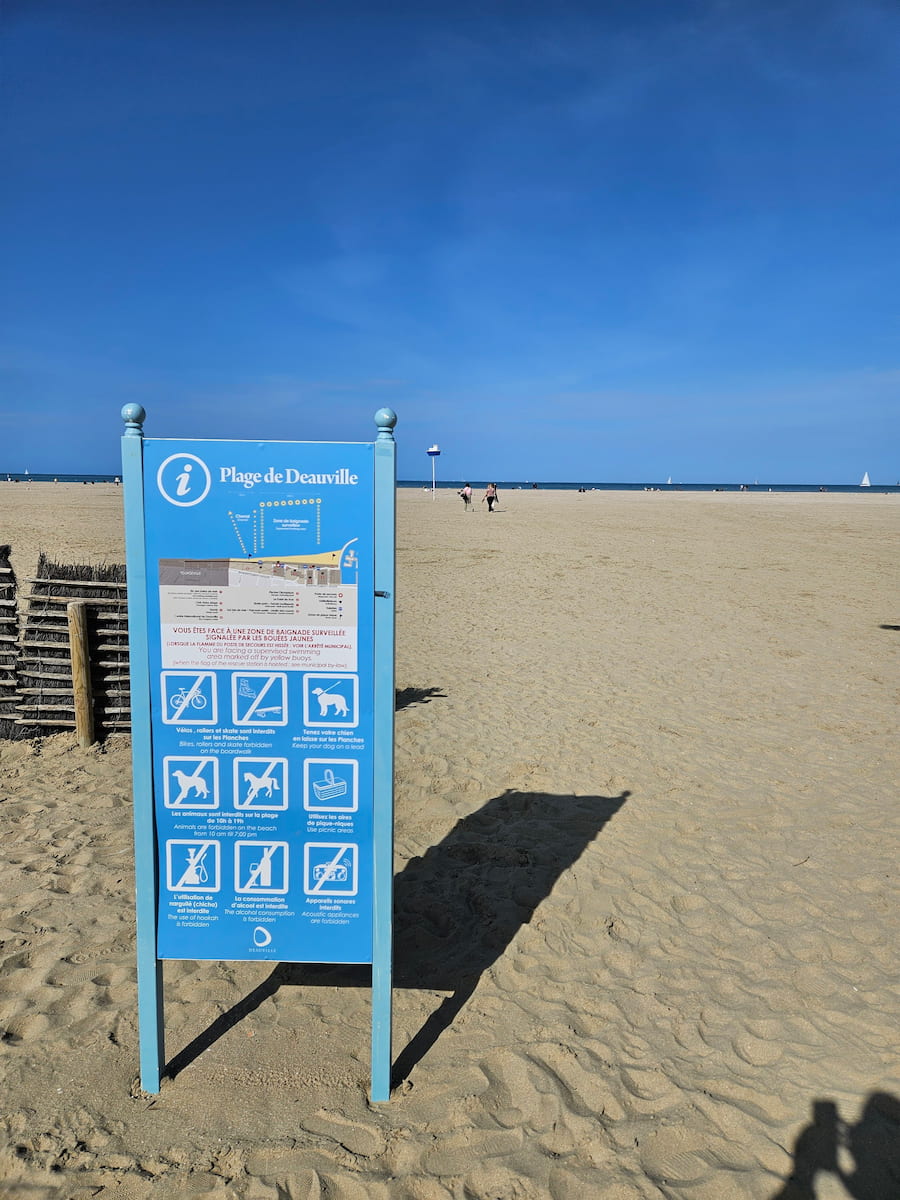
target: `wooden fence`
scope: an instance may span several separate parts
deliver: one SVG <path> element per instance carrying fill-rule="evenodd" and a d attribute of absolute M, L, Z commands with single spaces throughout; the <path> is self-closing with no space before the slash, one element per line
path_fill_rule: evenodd
<path fill-rule="evenodd" d="M 18 652 L 18 623 L 16 579 L 10 563 L 10 545 L 0 545 L 0 737 L 12 737 L 16 715 L 17 687 L 15 665 Z"/>
<path fill-rule="evenodd" d="M 3 547 L 0 547 L 0 614 L 11 614 L 6 624 L 0 623 L 0 713 L 0 736 L 21 739 L 76 729 L 83 743 L 130 728 L 129 657 L 125 571 L 124 565 L 85 566 L 54 563 L 41 554 L 36 576 L 26 579 L 27 593 L 18 588 L 12 570 L 3 571 Z M 3 579 L 8 579 L 12 602 L 4 604 Z"/>

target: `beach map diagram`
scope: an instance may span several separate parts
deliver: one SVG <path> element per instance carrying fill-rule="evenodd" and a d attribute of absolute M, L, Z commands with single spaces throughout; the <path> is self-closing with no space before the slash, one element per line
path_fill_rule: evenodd
<path fill-rule="evenodd" d="M 321 540 L 321 500 L 261 500 L 257 507 L 240 512 L 230 507 L 223 523 L 239 553 L 208 558 L 159 558 L 158 578 L 163 667 L 168 670 L 257 668 L 355 670 L 357 665 L 358 583 L 360 565 L 357 536 L 336 549 L 274 555 L 265 553 L 266 540 L 282 544 Z M 210 712 L 199 713 L 205 694 L 202 686 L 193 690 L 181 694 L 182 705 L 170 705 L 165 721 L 215 724 Z M 245 705 L 237 723 L 275 723 L 275 716 L 264 722 L 265 708 L 277 708 L 278 687 L 274 687 L 266 705 Z M 250 699 L 249 678 L 240 696 Z M 284 705 L 277 723 L 286 723 Z M 235 698 L 235 711 L 242 707 Z"/>

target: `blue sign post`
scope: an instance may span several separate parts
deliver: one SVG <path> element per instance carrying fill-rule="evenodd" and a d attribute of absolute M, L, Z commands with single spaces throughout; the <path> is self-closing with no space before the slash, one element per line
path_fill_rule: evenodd
<path fill-rule="evenodd" d="M 391 1059 L 391 932 L 393 813 L 395 414 L 380 409 L 376 443 L 324 443 L 193 441 L 143 438 L 141 406 L 124 408 L 123 471 L 130 612 L 141 1076 L 143 1090 L 156 1093 L 165 1064 L 160 959 L 210 959 L 373 964 L 372 1100 L 389 1099 Z"/>

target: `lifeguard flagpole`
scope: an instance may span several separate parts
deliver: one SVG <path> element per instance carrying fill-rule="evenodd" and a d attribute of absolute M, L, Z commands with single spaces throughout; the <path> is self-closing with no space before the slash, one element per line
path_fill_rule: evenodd
<path fill-rule="evenodd" d="M 440 449 L 436 443 L 427 449 L 427 453 L 431 459 L 432 465 L 432 498 L 434 501 L 435 495 L 435 458 L 440 455 Z"/>

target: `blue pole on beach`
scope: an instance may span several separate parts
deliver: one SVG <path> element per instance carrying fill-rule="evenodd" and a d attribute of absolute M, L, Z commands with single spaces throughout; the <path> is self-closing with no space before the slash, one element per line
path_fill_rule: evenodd
<path fill-rule="evenodd" d="M 158 1094 L 165 1061 L 162 982 L 162 965 L 157 956 L 156 932 L 158 876 L 153 797 L 150 705 L 143 476 L 143 424 L 146 412 L 139 404 L 127 404 L 120 411 L 126 427 L 122 440 L 122 470 L 129 628 L 130 686 L 135 854 L 138 1008 L 141 1089 L 147 1093 Z"/>
<path fill-rule="evenodd" d="M 390 408 L 382 408 L 374 415 L 378 433 L 374 446 L 374 575 L 375 585 L 374 658 L 374 714 L 373 747 L 374 768 L 372 1028 L 371 1051 L 371 1101 L 389 1101 L 392 1058 L 392 969 L 394 726 L 395 704 L 395 565 L 396 521 L 396 447 L 393 430 L 398 418 Z"/>

